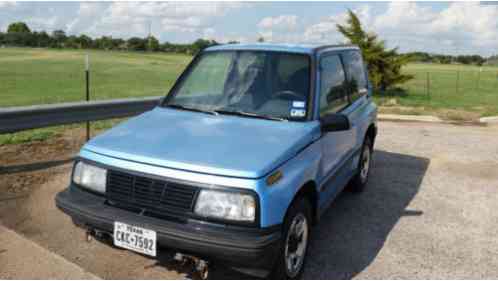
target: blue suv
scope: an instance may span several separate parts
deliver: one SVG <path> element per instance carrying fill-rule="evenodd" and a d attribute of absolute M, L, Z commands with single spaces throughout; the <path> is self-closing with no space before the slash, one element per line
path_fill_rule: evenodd
<path fill-rule="evenodd" d="M 96 137 L 84 145 L 75 161 L 70 186 L 55 197 L 57 206 L 72 218 L 73 222 L 93 235 L 112 237 L 113 245 L 156 257 L 159 245 L 174 250 L 177 258 L 190 258 L 205 273 L 208 263 L 221 263 L 248 274 L 278 278 L 299 278 L 303 270 L 312 227 L 340 192 L 346 187 L 356 192 L 364 191 L 368 179 L 373 148 L 377 132 L 376 120 L 377 108 L 371 97 L 371 88 L 360 50 L 355 45 L 324 46 L 257 44 L 231 44 L 207 48 L 195 57 L 157 107 L 150 111 L 131 119 Z"/>

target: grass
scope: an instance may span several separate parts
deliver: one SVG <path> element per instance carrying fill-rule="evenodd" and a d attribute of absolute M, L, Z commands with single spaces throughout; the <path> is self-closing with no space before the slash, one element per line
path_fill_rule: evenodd
<path fill-rule="evenodd" d="M 126 97 L 139 97 L 164 95 L 172 85 L 181 71 L 190 62 L 191 56 L 172 54 L 116 52 L 36 49 L 22 48 L 5 48 L 0 50 L 0 106 L 14 106 L 79 101 L 85 99 L 85 79 L 84 64 L 85 54 L 88 53 L 90 58 L 90 87 L 91 99 L 110 99 Z"/>
<path fill-rule="evenodd" d="M 414 78 L 400 87 L 400 90 L 391 91 L 383 95 L 376 95 L 376 101 L 381 105 L 397 105 L 407 107 L 421 108 L 425 111 L 430 111 L 439 112 L 445 110 L 468 111 L 466 112 L 477 113 L 481 116 L 498 115 L 498 67 L 486 66 L 481 69 L 476 66 L 450 65 L 428 64 L 410 64 L 403 69 L 405 73 L 412 74 Z"/>
<path fill-rule="evenodd" d="M 30 142 L 35 141 L 43 141 L 55 135 L 56 133 L 53 128 L 41 128 L 43 129 L 30 130 L 12 134 L 6 134 L 0 135 L 0 145 L 14 144 Z"/>
<path fill-rule="evenodd" d="M 90 58 L 90 91 L 92 100 L 110 99 L 128 97 L 163 96 L 170 88 L 178 76 L 192 58 L 190 56 L 175 54 L 120 52 L 116 51 L 35 49 L 31 48 L 0 48 L 0 107 L 80 101 L 85 99 L 85 84 L 84 61 L 86 53 Z M 498 66 L 486 66 L 481 69 L 476 66 L 425 64 L 410 64 L 402 70 L 407 73 L 414 75 L 414 79 L 401 86 L 400 91 L 391 91 L 384 95 L 375 95 L 376 102 L 389 112 L 405 114 L 433 114 L 452 119 L 463 119 L 483 116 L 498 115 Z M 27 142 L 35 140 L 45 140 L 66 129 L 82 125 L 72 125 L 32 130 L 15 134 L 0 135 L 0 144 Z M 113 121 L 94 122 L 94 130 L 112 126 Z"/>

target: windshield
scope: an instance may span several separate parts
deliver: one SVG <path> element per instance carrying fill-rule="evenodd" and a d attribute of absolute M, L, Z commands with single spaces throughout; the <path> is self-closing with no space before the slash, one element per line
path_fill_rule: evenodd
<path fill-rule="evenodd" d="M 278 52 L 244 51 L 221 51 L 219 52 L 206 52 L 199 57 L 168 98 L 166 106 L 209 112 L 219 114 L 237 114 L 249 117 L 260 117 L 301 120 L 306 117 L 307 102 L 309 93 L 310 62 L 308 55 L 293 54 Z"/>

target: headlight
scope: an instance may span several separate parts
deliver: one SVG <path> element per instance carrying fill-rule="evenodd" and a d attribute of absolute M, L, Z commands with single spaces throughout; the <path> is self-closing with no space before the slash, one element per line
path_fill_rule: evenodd
<path fill-rule="evenodd" d="M 73 182 L 79 185 L 94 191 L 102 193 L 105 193 L 106 189 L 107 170 L 79 161 L 76 165 L 74 169 L 73 178 Z"/>
<path fill-rule="evenodd" d="M 255 199 L 252 195 L 233 192 L 229 192 L 214 190 L 202 189 L 198 196 L 195 208 L 195 213 L 201 216 L 229 220 L 251 222 L 255 221 L 256 205 Z"/>

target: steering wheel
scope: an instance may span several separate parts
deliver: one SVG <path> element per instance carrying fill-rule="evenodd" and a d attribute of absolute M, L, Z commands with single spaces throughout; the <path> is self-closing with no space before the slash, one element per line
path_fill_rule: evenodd
<path fill-rule="evenodd" d="M 283 91 L 279 91 L 274 94 L 274 97 L 278 99 L 285 99 L 289 100 L 293 99 L 298 100 L 302 100 L 303 98 L 303 96 L 293 91 L 289 90 L 281 90 Z"/>

